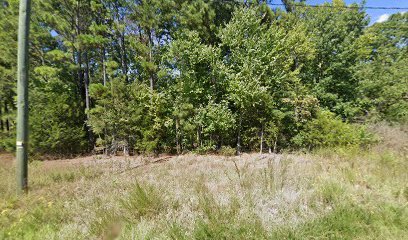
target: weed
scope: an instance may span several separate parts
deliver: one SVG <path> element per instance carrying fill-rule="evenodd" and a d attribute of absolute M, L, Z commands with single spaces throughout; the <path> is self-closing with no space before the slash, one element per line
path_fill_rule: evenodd
<path fill-rule="evenodd" d="M 408 186 L 405 186 L 402 192 L 403 195 L 406 201 L 408 202 Z"/>
<path fill-rule="evenodd" d="M 197 194 L 199 198 L 199 209 L 204 213 L 203 218 L 198 219 L 194 228 L 193 235 L 195 239 L 263 239 L 266 235 L 264 228 L 256 215 L 248 216 L 242 219 L 239 214 L 240 204 L 236 198 L 232 198 L 227 206 L 223 206 L 219 205 L 213 195 L 203 183 L 199 183 L 197 187 Z"/>
<path fill-rule="evenodd" d="M 87 180 L 91 180 L 100 176 L 101 174 L 102 176 L 102 172 L 96 169 L 93 169 L 89 167 L 86 167 L 82 165 L 81 166 L 79 169 L 80 176 L 86 179 Z"/>
<path fill-rule="evenodd" d="M 189 238 L 186 236 L 186 232 L 179 224 L 175 223 L 174 223 L 170 225 L 168 230 L 168 234 L 167 234 L 170 239 L 175 240 L 185 240 Z"/>
<path fill-rule="evenodd" d="M 339 184 L 335 182 L 325 182 L 319 187 L 318 191 L 320 195 L 322 202 L 323 202 L 327 204 L 333 204 L 338 202 L 342 200 L 341 198 L 345 192 L 345 189 Z"/>
<path fill-rule="evenodd" d="M 151 185 L 147 185 L 143 187 L 138 183 L 136 183 L 126 199 L 121 202 L 122 207 L 126 209 L 134 218 L 139 219 L 142 217 L 151 217 L 156 215 L 162 211 L 165 207 L 164 201 L 161 193 L 157 190 Z"/>
<path fill-rule="evenodd" d="M 50 178 L 51 178 L 53 182 L 72 182 L 74 181 L 76 177 L 74 172 L 55 172 L 57 173 L 52 173 L 50 174 Z"/>
<path fill-rule="evenodd" d="M 251 178 L 247 176 L 250 174 L 249 171 L 249 166 L 248 162 L 244 162 L 246 163 L 241 167 L 239 167 L 237 162 L 235 159 L 231 161 L 234 163 L 234 169 L 236 174 L 237 174 L 240 186 L 243 188 L 250 188 L 252 184 Z"/>
<path fill-rule="evenodd" d="M 90 233 L 100 239 L 111 240 L 116 239 L 120 234 L 122 230 L 122 226 L 121 219 L 114 211 L 110 210 L 103 210 L 105 211 L 101 211 L 97 212 L 95 219 L 91 224 L 90 227 Z"/>
<path fill-rule="evenodd" d="M 290 159 L 283 157 L 282 159 L 268 158 L 267 162 L 267 166 L 261 170 L 261 178 L 263 183 L 263 187 L 264 191 L 271 193 L 275 193 L 275 192 L 283 189 L 287 180 L 289 167 L 290 163 Z"/>
<path fill-rule="evenodd" d="M 44 201 L 42 202 L 32 203 L 34 207 L 26 211 L 19 211 L 18 215 L 11 214 L 6 216 L 0 216 L 6 218 L 6 223 L 0 222 L 3 227 L 0 231 L 0 236 L 6 236 L 5 239 L 40 239 L 40 236 L 45 236 L 57 231 L 60 226 L 69 220 L 69 216 L 61 204 L 62 203 L 55 203 Z M 9 210 L 14 212 L 16 210 Z"/>
<path fill-rule="evenodd" d="M 408 228 L 407 208 L 396 208 L 392 206 L 387 206 L 383 207 L 377 206 L 374 208 L 369 209 L 353 204 L 343 204 L 335 207 L 333 211 L 322 217 L 293 228 L 285 227 L 280 228 L 274 231 L 272 235 L 274 239 L 358 239 L 362 238 L 367 239 L 402 239 L 407 232 Z M 385 227 L 394 229 L 394 231 L 388 232 L 381 228 Z"/>

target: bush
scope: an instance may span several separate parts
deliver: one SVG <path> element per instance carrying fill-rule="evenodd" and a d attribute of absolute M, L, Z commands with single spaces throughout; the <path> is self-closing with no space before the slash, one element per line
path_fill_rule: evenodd
<path fill-rule="evenodd" d="M 216 146 L 212 145 L 203 145 L 205 146 L 201 146 L 195 149 L 193 152 L 200 155 L 211 154 L 215 152 L 216 152 Z"/>
<path fill-rule="evenodd" d="M 15 136 L 16 136 L 14 131 L 11 132 L 13 133 L 0 133 L 0 151 L 14 152 L 15 150 L 15 146 L 16 140 Z"/>
<path fill-rule="evenodd" d="M 219 154 L 225 156 L 232 156 L 236 155 L 236 149 L 229 146 L 222 146 L 218 151 Z"/>
<path fill-rule="evenodd" d="M 359 146 L 367 144 L 373 141 L 373 136 L 366 130 L 364 126 L 358 125 L 354 125 L 346 123 L 329 111 L 319 111 L 316 118 L 306 123 L 303 130 L 301 130 L 299 134 L 295 136 L 292 140 L 295 145 L 299 147 L 308 148 L 327 147 L 357 145 Z"/>

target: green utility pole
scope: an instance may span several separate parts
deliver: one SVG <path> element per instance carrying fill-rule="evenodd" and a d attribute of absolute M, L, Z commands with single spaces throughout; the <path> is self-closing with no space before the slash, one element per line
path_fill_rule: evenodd
<path fill-rule="evenodd" d="M 30 4 L 31 0 L 20 0 L 19 18 L 18 41 L 18 50 L 17 93 L 17 129 L 16 148 L 17 170 L 17 176 L 18 192 L 20 193 L 27 190 L 28 160 L 27 148 L 28 144 L 28 68 L 29 64 L 28 60 L 29 36 L 30 8 Z"/>

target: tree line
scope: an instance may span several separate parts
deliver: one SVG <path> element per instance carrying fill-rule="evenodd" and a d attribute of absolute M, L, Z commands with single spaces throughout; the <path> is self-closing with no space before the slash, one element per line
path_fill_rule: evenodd
<path fill-rule="evenodd" d="M 408 13 L 396 13 L 386 22 L 369 25 L 369 19 L 363 7 L 353 3 L 349 9 L 342 0 L 334 0 L 323 7 L 308 8 L 305 2 L 284 1 L 285 9 L 271 8 L 265 1 L 163 0 L 33 0 L 30 51 L 30 150 L 40 154 L 69 154 L 84 153 L 100 147 L 110 154 L 120 151 L 139 153 L 182 153 L 188 151 L 206 152 L 225 151 L 274 151 L 335 145 L 364 144 L 370 140 L 370 135 L 364 128 L 364 123 L 377 121 L 406 122 L 408 118 Z M 12 150 L 15 143 L 15 106 L 18 0 L 9 0 L 2 3 L 0 14 L 0 149 Z"/>

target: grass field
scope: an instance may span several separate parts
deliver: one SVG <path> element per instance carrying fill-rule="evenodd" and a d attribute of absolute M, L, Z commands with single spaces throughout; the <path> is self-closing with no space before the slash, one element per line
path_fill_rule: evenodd
<path fill-rule="evenodd" d="M 15 180 L 12 156 L 4 154 L 0 156 L 0 239 L 224 239 L 407 239 L 408 229 L 408 134 L 400 129 L 379 129 L 379 135 L 383 134 L 383 141 L 370 149 L 346 148 L 327 149 L 313 152 L 272 155 L 246 154 L 239 157 L 207 156 L 188 155 L 156 158 L 138 157 L 126 157 L 106 158 L 95 156 L 55 161 L 34 161 L 30 163 L 29 183 L 30 187 L 28 194 L 19 197 L 15 195 Z"/>

